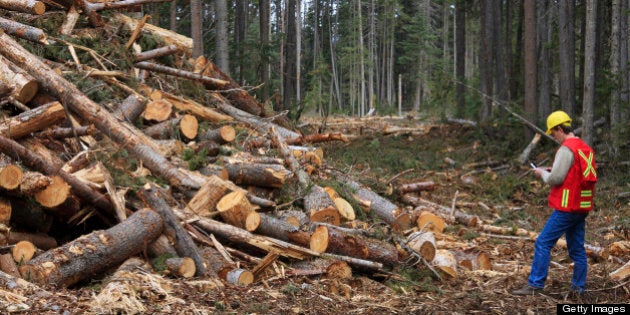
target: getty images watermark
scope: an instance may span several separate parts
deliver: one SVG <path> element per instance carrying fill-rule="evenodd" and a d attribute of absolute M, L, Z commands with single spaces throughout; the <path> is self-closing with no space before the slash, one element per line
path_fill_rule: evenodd
<path fill-rule="evenodd" d="M 606 314 L 610 315 L 615 314 L 627 314 L 630 310 L 630 304 L 557 304 L 557 314 L 581 314 L 585 315 L 598 314 Z"/>

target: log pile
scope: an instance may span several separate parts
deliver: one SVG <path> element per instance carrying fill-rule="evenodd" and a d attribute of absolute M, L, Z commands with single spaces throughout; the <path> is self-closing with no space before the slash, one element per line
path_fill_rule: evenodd
<path fill-rule="evenodd" d="M 164 46 L 134 53 L 134 67 L 114 69 L 123 74 L 120 81 L 102 71 L 93 79 L 115 91 L 107 102 L 98 103 L 59 73 L 92 67 L 74 60 L 44 60 L 16 42 L 15 21 L 0 19 L 0 102 L 15 104 L 15 111 L 6 113 L 0 127 L 0 246 L 13 245 L 12 256 L 0 256 L 2 272 L 41 286 L 67 287 L 117 268 L 111 279 L 138 277 L 137 268 L 160 270 L 169 277 L 208 279 L 218 278 L 227 283 L 245 285 L 260 280 L 272 272 L 269 267 L 280 262 L 292 268 L 288 275 L 326 275 L 333 278 L 350 278 L 353 269 L 374 272 L 404 264 L 410 256 L 436 268 L 449 277 L 457 277 L 460 271 L 492 269 L 491 257 L 471 243 L 461 243 L 445 234 L 445 226 L 458 224 L 487 233 L 532 237 L 531 232 L 497 230 L 465 211 L 428 201 L 419 195 L 437 188 L 433 181 L 417 181 L 398 186 L 395 190 L 412 209 L 387 199 L 349 175 L 336 170 L 324 171 L 323 151 L 315 144 L 327 141 L 347 141 L 366 130 L 361 124 L 347 124 L 341 132 L 305 134 L 283 127 L 277 117 L 271 122 L 261 103 L 206 58 L 189 59 L 192 45 L 188 38 L 118 13 L 106 23 L 120 23 L 131 34 L 130 43 L 143 34 L 162 37 Z M 84 32 L 73 29 L 77 14 L 86 14 L 91 25 L 105 23 L 98 12 L 149 1 L 131 0 L 87 5 L 81 9 L 61 4 L 50 9 L 62 10 L 66 17 L 62 33 L 79 40 Z M 40 1 L 0 0 L 0 9 L 36 15 L 44 13 Z M 434 125 L 416 127 L 371 123 L 373 131 L 386 135 L 397 134 L 416 135 L 429 131 Z M 73 55 L 82 50 L 101 71 L 111 70 L 93 49 L 65 42 Z M 393 237 L 371 237 L 359 216 L 383 223 Z M 203 91 L 205 98 L 184 95 L 167 81 L 183 80 Z M 47 42 L 44 32 L 27 29 L 27 39 L 43 45 Z M 318 186 L 319 176 L 333 178 L 346 190 Z M 273 198 L 280 192 L 291 192 L 295 202 L 279 205 Z M 81 223 L 93 228 L 73 237 L 55 232 L 61 229 L 76 231 Z M 163 258 L 161 267 L 133 261 L 142 255 L 152 259 Z M 173 56 L 174 65 L 158 64 L 158 57 Z M 112 302 L 101 296 L 96 308 L 103 310 Z M 593 247 L 590 252 L 602 258 L 606 249 Z M 131 87 L 134 76 L 144 84 Z M 235 263 L 235 255 L 250 264 Z M 116 290 L 109 281 L 103 290 Z M 181 69 L 184 64 L 196 65 L 189 69 Z M 290 266 L 296 259 L 304 262 Z"/>

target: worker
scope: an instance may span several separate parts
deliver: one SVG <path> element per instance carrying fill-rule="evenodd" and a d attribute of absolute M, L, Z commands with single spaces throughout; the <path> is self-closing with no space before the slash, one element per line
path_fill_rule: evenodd
<path fill-rule="evenodd" d="M 569 255 L 574 264 L 570 290 L 580 295 L 584 293 L 587 274 L 587 258 L 584 246 L 585 230 L 585 219 L 593 208 L 594 189 L 597 178 L 595 158 L 593 149 L 582 140 L 574 135 L 571 125 L 572 120 L 568 114 L 563 111 L 555 111 L 548 116 L 546 133 L 551 136 L 561 144 L 555 155 L 552 167 L 537 167 L 533 168 L 534 175 L 551 186 L 548 202 L 553 211 L 535 242 L 534 255 L 527 284 L 511 293 L 517 295 L 535 295 L 543 290 L 548 273 L 551 251 L 560 237 L 565 235 Z"/>

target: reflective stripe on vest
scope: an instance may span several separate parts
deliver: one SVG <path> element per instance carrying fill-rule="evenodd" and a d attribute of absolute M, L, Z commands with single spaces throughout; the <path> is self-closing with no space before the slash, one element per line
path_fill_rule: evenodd
<path fill-rule="evenodd" d="M 566 207 L 568 206 L 570 190 L 568 189 L 564 189 L 562 193 L 562 198 L 561 203 L 562 207 Z"/>
<path fill-rule="evenodd" d="M 582 150 L 578 150 L 578 153 L 583 160 L 585 161 L 587 166 L 583 173 L 584 179 L 585 177 L 586 179 L 591 172 L 596 179 L 597 175 L 594 167 L 593 166 L 593 162 L 594 156 L 593 151 L 589 152 L 589 156 L 587 157 Z"/>

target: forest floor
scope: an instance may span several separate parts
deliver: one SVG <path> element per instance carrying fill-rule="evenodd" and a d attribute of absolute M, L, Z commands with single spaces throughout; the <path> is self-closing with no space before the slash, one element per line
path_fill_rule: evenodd
<path fill-rule="evenodd" d="M 572 265 L 565 249 L 554 249 L 548 282 L 544 292 L 535 296 L 520 297 L 510 294 L 511 290 L 525 283 L 533 251 L 533 241 L 526 238 L 501 238 L 489 236 L 464 226 L 449 225 L 445 232 L 474 242 L 477 248 L 489 254 L 494 265 L 513 265 L 512 271 L 494 271 L 490 272 L 460 271 L 457 278 L 436 274 L 422 264 L 402 264 L 391 270 L 375 273 L 355 272 L 352 278 L 344 280 L 321 278 L 317 276 L 273 276 L 246 286 L 226 285 L 220 288 L 201 289 L 186 280 L 168 279 L 167 293 L 155 294 L 148 292 L 139 295 L 145 299 L 136 311 L 147 314 L 473 314 L 547 314 L 556 312 L 556 305 L 562 303 L 624 304 L 630 300 L 630 284 L 611 281 L 608 274 L 630 259 L 630 255 L 599 260 L 589 258 L 589 271 L 586 295 L 580 297 L 569 294 Z M 386 195 L 388 184 L 426 180 L 434 181 L 437 189 L 422 193 L 422 197 L 449 207 L 455 198 L 467 205 L 484 203 L 487 207 L 461 207 L 462 210 L 504 226 L 540 231 L 550 211 L 546 205 L 547 187 L 539 183 L 528 169 L 514 161 L 524 146 L 500 131 L 522 129 L 497 126 L 479 127 L 436 123 L 424 133 L 391 135 L 365 134 L 348 143 L 331 143 L 323 145 L 327 167 L 351 173 L 378 192 Z M 605 247 L 614 241 L 630 240 L 630 206 L 627 200 L 617 198 L 618 193 L 628 189 L 627 169 L 621 172 L 601 157 L 596 210 L 587 219 L 587 243 Z M 30 308 L 23 313 L 60 314 L 102 313 L 95 306 L 94 297 L 102 286 L 98 279 L 68 289 L 51 291 L 54 297 L 27 302 Z M 550 140 L 544 140 L 532 154 L 532 159 L 543 165 L 550 160 L 556 147 Z M 470 166 L 481 162 L 507 167 L 489 167 L 483 172 L 470 172 Z M 134 313 L 121 305 L 118 314 Z M 391 200 L 399 202 L 395 195 L 389 195 Z M 109 305 L 109 312 L 117 309 Z M 280 260 L 274 267 L 281 268 Z"/>

